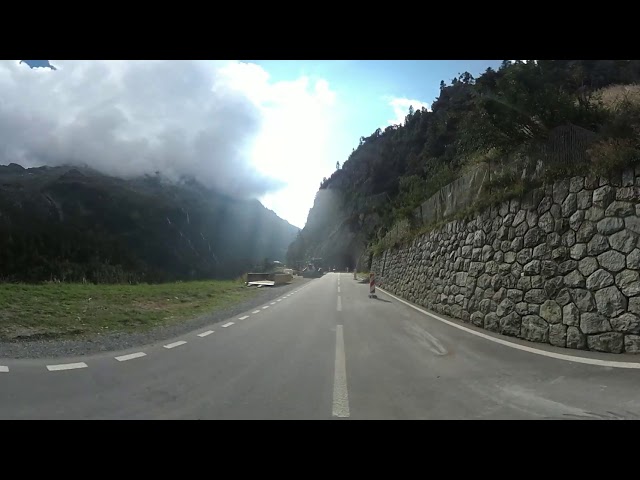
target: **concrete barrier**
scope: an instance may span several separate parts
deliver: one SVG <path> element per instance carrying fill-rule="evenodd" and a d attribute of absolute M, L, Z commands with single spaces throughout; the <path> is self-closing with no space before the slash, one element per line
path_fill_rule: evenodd
<path fill-rule="evenodd" d="M 290 274 L 280 273 L 276 274 L 273 274 L 271 279 L 270 277 L 269 279 L 274 281 L 276 286 L 277 285 L 289 283 L 293 280 L 293 275 Z"/>
<path fill-rule="evenodd" d="M 266 280 L 271 280 L 268 273 L 247 273 L 247 282 L 261 281 Z"/>
<path fill-rule="evenodd" d="M 293 275 L 286 273 L 247 273 L 247 283 L 251 282 L 262 281 L 273 281 L 275 285 L 290 283 L 293 279 Z"/>

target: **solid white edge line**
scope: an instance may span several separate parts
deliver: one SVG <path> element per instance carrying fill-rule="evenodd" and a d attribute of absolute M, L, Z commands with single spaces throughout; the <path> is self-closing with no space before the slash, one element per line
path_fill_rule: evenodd
<path fill-rule="evenodd" d="M 346 370 L 346 362 L 344 342 L 343 325 L 337 325 L 336 334 L 336 342 L 334 376 L 334 380 L 332 413 L 334 417 L 345 418 L 350 416 L 348 397 Z"/>
<path fill-rule="evenodd" d="M 117 360 L 121 362 L 129 360 L 146 356 L 146 353 L 142 352 L 137 352 L 135 353 L 119 356 L 113 357 Z"/>
<path fill-rule="evenodd" d="M 260 310 L 256 310 L 250 313 L 254 314 L 260 313 Z"/>
<path fill-rule="evenodd" d="M 250 315 L 246 315 L 238 318 L 240 319 L 238 320 L 244 320 L 250 317 L 248 316 Z"/>
<path fill-rule="evenodd" d="M 234 322 L 228 322 L 224 324 L 223 323 L 222 328 L 226 328 L 230 326 L 234 325 Z"/>
<path fill-rule="evenodd" d="M 9 367 L 7 366 L 1 366 L 0 364 L 0 373 L 8 373 L 9 371 Z"/>
<path fill-rule="evenodd" d="M 170 344 L 164 345 L 164 348 L 169 349 L 175 348 L 175 347 L 183 345 L 187 343 L 186 341 L 178 341 Z"/>
<path fill-rule="evenodd" d="M 47 365 L 47 369 L 50 371 L 58 371 L 74 369 L 87 368 L 87 364 L 83 362 L 82 362 L 77 363 L 60 364 L 52 365 Z"/>
<path fill-rule="evenodd" d="M 479 332 L 473 330 L 445 319 L 435 314 L 431 313 L 404 300 L 386 291 L 379 287 L 376 288 L 380 290 L 387 295 L 424 314 L 451 326 L 493 342 L 512 348 L 543 356 L 571 362 L 600 366 L 617 368 L 640 369 L 640 363 L 630 362 L 609 361 L 575 356 L 541 350 L 523 345 L 517 344 Z"/>
<path fill-rule="evenodd" d="M 338 296 L 337 299 L 337 311 L 339 312 L 343 311 L 342 310 L 341 296 Z"/>
<path fill-rule="evenodd" d="M 205 337 L 209 335 L 214 333 L 214 331 L 213 330 L 209 330 L 207 331 L 206 331 L 197 335 L 199 337 Z"/>

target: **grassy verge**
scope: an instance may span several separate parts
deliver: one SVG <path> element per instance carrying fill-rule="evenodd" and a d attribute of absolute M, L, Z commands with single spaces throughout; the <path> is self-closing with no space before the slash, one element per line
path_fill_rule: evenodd
<path fill-rule="evenodd" d="M 0 284 L 0 340 L 76 337 L 101 333 L 139 331 L 190 319 L 202 314 L 234 305 L 254 295 L 257 290 L 248 288 L 236 281 L 197 281 L 150 285 L 146 284 L 132 285 L 95 285 L 52 283 L 38 285 L 16 284 Z"/>

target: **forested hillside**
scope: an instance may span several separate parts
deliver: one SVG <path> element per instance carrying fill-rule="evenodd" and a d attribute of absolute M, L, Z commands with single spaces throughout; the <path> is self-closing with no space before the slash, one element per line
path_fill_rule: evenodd
<path fill-rule="evenodd" d="M 46 167 L 25 169 L 17 163 L 0 167 L 0 279 L 4 281 L 35 281 L 52 280 L 106 283 L 215 278 L 234 278 L 265 259 L 284 259 L 287 247 L 299 231 L 256 200 L 230 198 L 205 188 L 192 178 L 170 183 L 158 175 L 127 180 L 106 176 L 88 168 L 76 167 Z"/>
<path fill-rule="evenodd" d="M 466 72 L 448 83 L 441 82 L 439 95 L 428 110 L 410 110 L 403 125 L 393 125 L 363 138 L 340 169 L 322 183 L 306 225 L 288 249 L 288 262 L 300 261 L 310 257 L 321 257 L 341 268 L 355 266 L 356 258 L 378 241 L 400 219 L 412 219 L 412 211 L 440 188 L 455 179 L 465 169 L 480 164 L 489 164 L 494 171 L 519 161 L 544 162 L 552 158 L 552 149 L 547 147 L 551 134 L 557 127 L 570 126 L 595 138 L 583 155 L 572 155 L 565 153 L 573 147 L 561 138 L 562 153 L 548 169 L 548 175 L 561 175 L 577 168 L 610 171 L 640 158 L 640 60 L 539 60 L 534 62 L 504 61 L 498 70 L 489 69 L 477 78 Z M 527 178 L 495 175 L 495 191 L 526 188 Z"/>

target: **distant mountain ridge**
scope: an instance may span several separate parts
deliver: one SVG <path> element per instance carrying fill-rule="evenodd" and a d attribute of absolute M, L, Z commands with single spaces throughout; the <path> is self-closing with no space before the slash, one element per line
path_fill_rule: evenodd
<path fill-rule="evenodd" d="M 102 174 L 90 168 L 73 166 L 26 168 L 13 163 L 5 166 L 0 165 L 0 279 L 7 281 L 39 281 L 55 279 L 67 281 L 113 282 L 162 281 L 203 278 L 230 278 L 241 274 L 265 258 L 284 260 L 287 247 L 295 238 L 298 229 L 268 210 L 257 200 L 234 199 L 204 187 L 194 179 L 185 178 L 173 183 L 157 174 L 126 180 Z"/>

